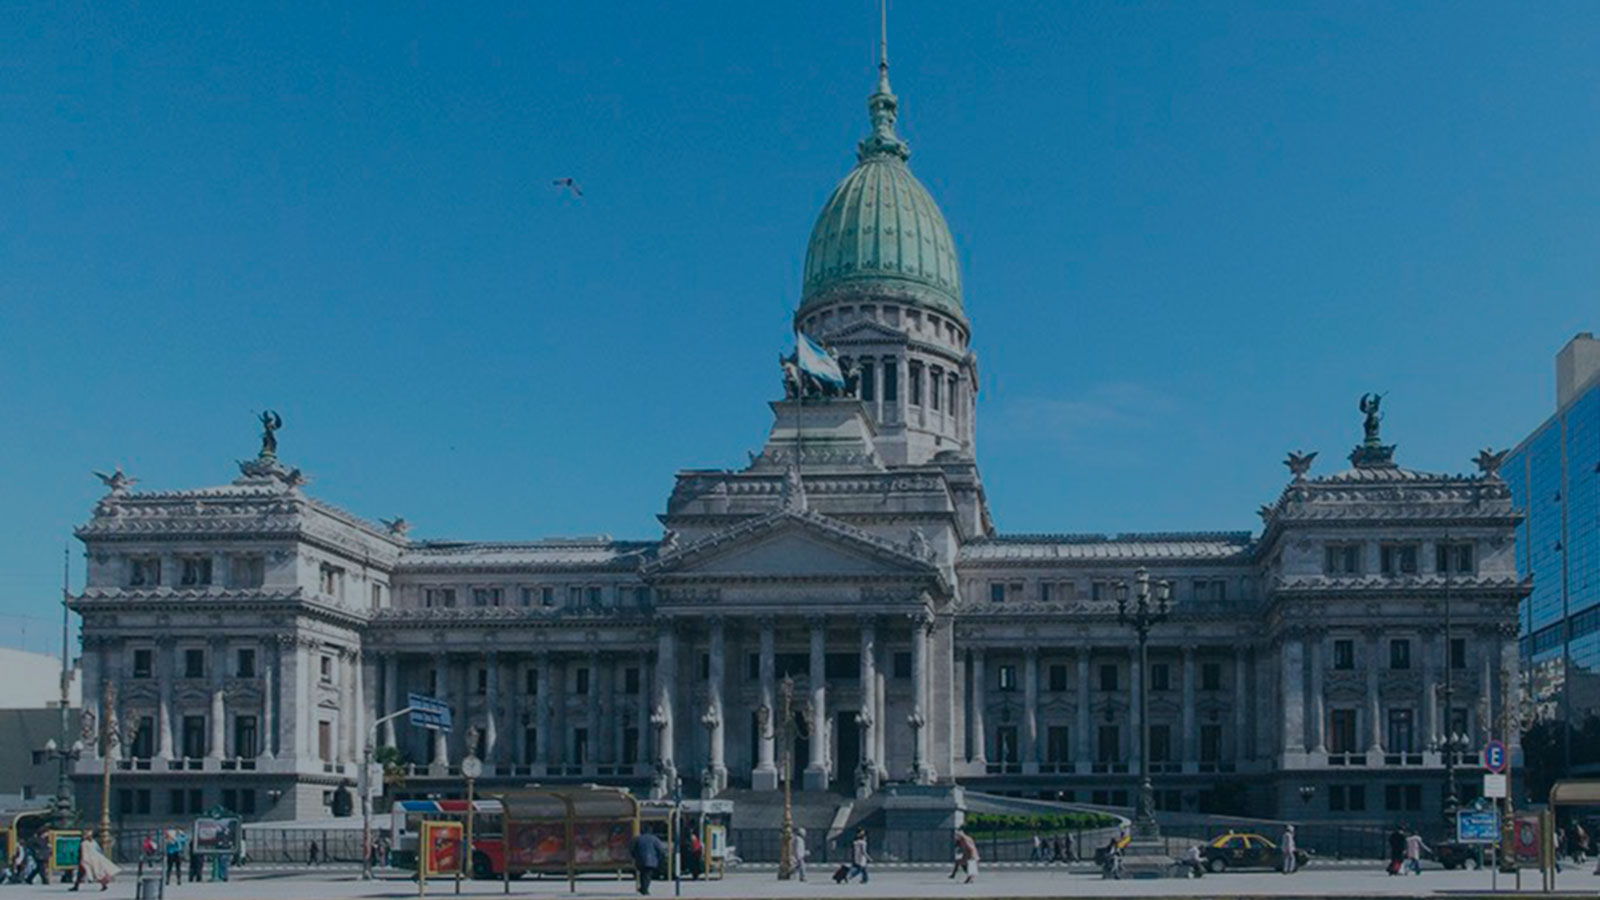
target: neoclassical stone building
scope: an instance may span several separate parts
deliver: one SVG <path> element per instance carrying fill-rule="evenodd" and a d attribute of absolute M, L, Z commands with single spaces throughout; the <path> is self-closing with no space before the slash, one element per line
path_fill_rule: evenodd
<path fill-rule="evenodd" d="M 655 537 L 497 542 L 412 540 L 403 522 L 375 524 L 310 497 L 299 472 L 279 459 L 271 420 L 260 452 L 229 485 L 193 490 L 139 493 L 119 472 L 79 533 L 88 559 L 86 590 L 72 604 L 82 617 L 85 705 L 116 687 L 115 816 L 172 819 L 220 802 L 253 817 L 319 816 L 339 784 L 354 784 L 369 724 L 416 692 L 448 699 L 459 726 L 448 736 L 387 724 L 375 736 L 411 764 L 408 793 L 458 793 L 463 754 L 484 759 L 488 784 L 601 780 L 660 792 L 680 778 L 688 794 L 779 788 L 782 679 L 792 677 L 799 728 L 794 777 L 805 790 L 858 794 L 899 779 L 1106 803 L 1129 803 L 1139 762 L 1138 728 L 1147 723 L 1159 806 L 1305 818 L 1412 819 L 1440 805 L 1443 780 L 1437 736 L 1460 731 L 1478 746 L 1517 687 L 1516 605 L 1529 588 L 1516 577 L 1513 544 L 1518 517 L 1491 455 L 1471 477 L 1402 469 L 1379 439 L 1375 401 L 1349 469 L 1314 477 L 1309 456 L 1290 456 L 1291 482 L 1261 511 L 1260 533 L 1006 534 L 992 521 L 976 459 L 977 372 L 952 236 L 934 201 L 909 169 L 886 65 L 869 103 L 872 125 L 854 167 L 829 197 L 811 235 L 796 326 L 830 347 L 857 372 L 850 396 L 775 400 L 767 443 L 743 468 L 680 471 Z M 1172 618 L 1155 629 L 1150 667 L 1140 672 L 1132 632 L 1117 622 L 1115 594 L 1142 569 L 1172 586 Z M 90 754 L 78 763 L 80 795 L 93 808 L 103 760 Z M 1138 722 L 1137 693 L 1147 687 L 1150 722 Z"/>

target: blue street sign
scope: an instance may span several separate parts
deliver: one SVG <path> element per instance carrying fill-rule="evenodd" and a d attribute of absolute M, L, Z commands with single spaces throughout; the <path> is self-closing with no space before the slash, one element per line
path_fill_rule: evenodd
<path fill-rule="evenodd" d="M 411 709 L 409 719 L 411 724 L 425 728 L 438 730 L 447 734 L 451 732 L 452 718 L 450 707 L 442 700 L 424 695 L 413 693 L 408 696 L 408 705 Z"/>
<path fill-rule="evenodd" d="M 1484 767 L 1493 773 L 1500 774 L 1506 770 L 1508 763 L 1506 746 L 1499 740 L 1490 740 L 1484 747 L 1482 758 Z"/>
<path fill-rule="evenodd" d="M 1491 844 L 1499 840 L 1499 815 L 1497 810 L 1462 810 L 1457 813 L 1457 841 L 1461 843 L 1472 843 Z"/>

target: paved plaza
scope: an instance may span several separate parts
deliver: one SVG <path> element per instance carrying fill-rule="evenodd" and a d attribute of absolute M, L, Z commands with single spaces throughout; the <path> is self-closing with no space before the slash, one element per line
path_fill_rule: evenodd
<path fill-rule="evenodd" d="M 977 883 L 968 885 L 946 878 L 947 871 L 930 868 L 886 868 L 873 873 L 870 883 L 835 885 L 829 877 L 832 866 L 815 868 L 808 882 L 778 882 L 770 869 L 744 869 L 720 880 L 682 883 L 683 898 L 798 898 L 821 897 L 883 898 L 1124 897 L 1286 897 L 1473 896 L 1491 893 L 1491 873 L 1429 870 L 1420 876 L 1388 877 L 1380 864 L 1317 864 L 1293 876 L 1262 872 L 1209 875 L 1199 880 L 1184 879 L 1107 881 L 1085 868 L 1070 870 L 1033 867 L 998 867 L 984 872 Z M 168 888 L 170 900 L 279 900 L 283 898 L 416 898 L 416 883 L 394 876 L 363 883 L 353 869 L 308 871 L 286 868 L 255 869 L 226 884 L 211 883 Z M 572 894 L 563 880 L 523 880 L 510 884 L 511 897 L 636 898 L 630 881 L 590 878 L 579 880 Z M 1594 897 L 1600 890 L 1600 879 L 1586 866 L 1581 872 L 1569 869 L 1558 880 L 1558 896 Z M 0 896 L 8 900 L 60 895 L 65 887 L 0 887 Z M 499 882 L 462 882 L 460 897 L 492 898 L 505 895 Z M 105 893 L 91 892 L 88 897 L 125 898 L 134 896 L 134 878 L 125 875 Z M 442 899 L 457 896 L 453 881 L 430 882 L 425 895 Z M 1540 880 L 1537 871 L 1523 872 L 1522 893 L 1539 894 Z M 674 897 L 673 882 L 656 883 L 652 897 Z M 1512 893 L 1515 880 L 1503 874 L 1498 880 L 1499 893 Z"/>

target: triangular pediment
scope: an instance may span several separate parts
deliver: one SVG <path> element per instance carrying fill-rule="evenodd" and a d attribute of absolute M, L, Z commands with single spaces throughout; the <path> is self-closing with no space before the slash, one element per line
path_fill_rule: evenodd
<path fill-rule="evenodd" d="M 749 579 L 901 577 L 936 578 L 939 572 L 932 562 L 915 555 L 909 547 L 903 547 L 813 512 L 784 511 L 743 522 L 659 558 L 646 570 L 646 574 Z"/>
<path fill-rule="evenodd" d="M 828 335 L 828 343 L 835 345 L 841 345 L 865 343 L 905 343 L 909 340 L 904 333 L 895 329 L 872 320 L 863 320 L 847 326 Z"/>

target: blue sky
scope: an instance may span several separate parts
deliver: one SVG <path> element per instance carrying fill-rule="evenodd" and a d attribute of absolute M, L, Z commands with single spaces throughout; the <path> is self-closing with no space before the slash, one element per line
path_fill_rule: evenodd
<path fill-rule="evenodd" d="M 52 614 L 63 545 L 101 491 L 88 470 L 121 463 L 153 490 L 224 483 L 256 445 L 253 410 L 280 409 L 282 454 L 314 476 L 313 493 L 369 517 L 405 515 L 423 537 L 512 539 L 590 533 L 653 537 L 676 468 L 736 466 L 763 441 L 812 219 L 866 131 L 878 23 L 872 0 L 813 3 L 11 4 L 0 25 L 0 624 Z M 1462 471 L 1479 447 L 1512 445 L 1553 407 L 1553 355 L 1575 331 L 1600 329 L 1600 3 L 922 3 L 891 5 L 891 69 L 915 171 L 942 205 L 957 239 L 982 373 L 979 454 L 996 520 L 1004 531 L 1246 529 L 1283 484 L 1287 449 L 1316 449 L 1330 472 L 1359 437 L 1358 395 L 1386 390 L 1386 434 L 1408 466 Z M 581 202 L 549 185 L 567 175 L 583 183 Z"/>

